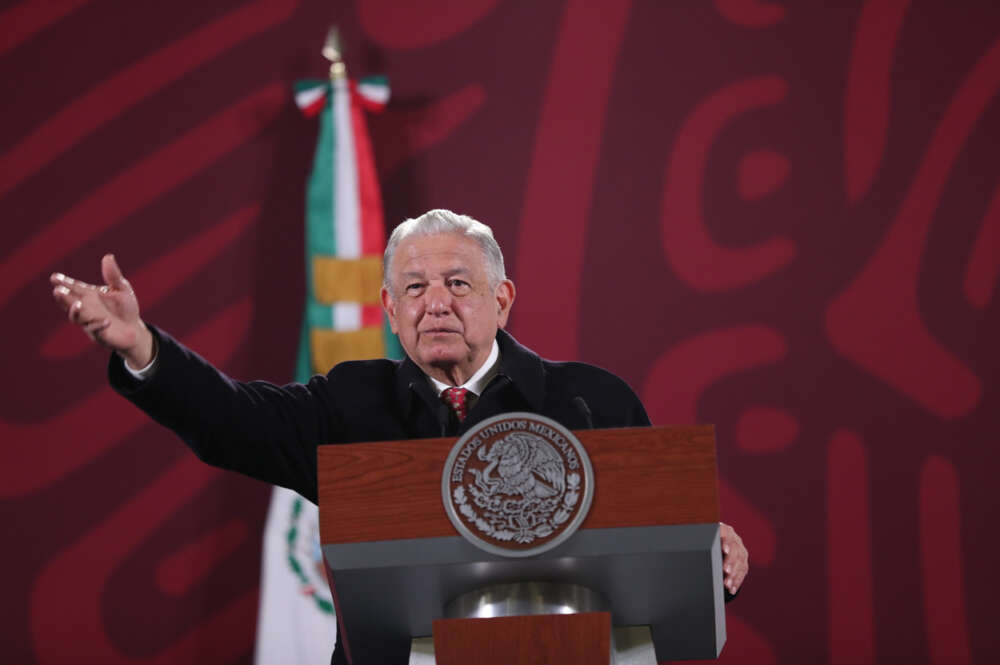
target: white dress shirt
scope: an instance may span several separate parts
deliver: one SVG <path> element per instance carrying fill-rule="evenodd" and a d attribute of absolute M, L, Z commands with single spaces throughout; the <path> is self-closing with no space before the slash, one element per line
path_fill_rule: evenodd
<path fill-rule="evenodd" d="M 490 354 L 480 368 L 464 383 L 456 387 L 465 388 L 470 393 L 467 397 L 467 406 L 471 409 L 478 397 L 499 371 L 499 349 L 498 344 L 494 338 Z M 437 395 L 441 395 L 444 390 L 453 386 L 428 376 L 430 382 Z"/>

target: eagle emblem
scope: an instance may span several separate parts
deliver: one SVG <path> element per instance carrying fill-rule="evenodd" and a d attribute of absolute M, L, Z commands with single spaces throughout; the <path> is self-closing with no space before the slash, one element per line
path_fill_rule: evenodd
<path fill-rule="evenodd" d="M 509 413 L 486 420 L 468 432 L 456 443 L 446 464 L 442 485 L 442 496 L 450 519 L 462 535 L 479 547 L 505 556 L 530 556 L 554 547 L 569 537 L 586 515 L 593 492 L 592 470 L 585 451 L 572 433 L 551 419 L 529 413 Z"/>

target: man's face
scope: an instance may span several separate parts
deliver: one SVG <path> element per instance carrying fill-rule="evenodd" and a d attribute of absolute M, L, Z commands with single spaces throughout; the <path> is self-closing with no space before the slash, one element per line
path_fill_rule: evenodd
<path fill-rule="evenodd" d="M 476 241 L 460 235 L 446 233 L 435 235 L 410 237 L 399 244 L 389 269 L 391 292 L 383 287 L 381 297 L 392 327 L 408 356 L 427 374 L 441 381 L 455 385 L 463 383 L 481 366 L 488 356 L 498 328 L 505 326 L 515 292 L 513 284 L 508 279 L 491 289 L 482 250 Z"/>

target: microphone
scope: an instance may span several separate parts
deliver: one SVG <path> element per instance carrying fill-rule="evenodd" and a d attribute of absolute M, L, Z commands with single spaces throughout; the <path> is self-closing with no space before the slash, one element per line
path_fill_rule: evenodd
<path fill-rule="evenodd" d="M 442 402 L 438 408 L 437 418 L 440 425 L 440 436 L 443 438 L 448 436 L 448 431 L 451 413 L 447 405 Z"/>
<path fill-rule="evenodd" d="M 576 396 L 570 401 L 574 407 L 582 416 L 585 422 L 587 429 L 594 429 L 591 412 L 586 402 L 582 396 Z"/>
<path fill-rule="evenodd" d="M 450 410 L 446 404 L 439 399 L 435 399 L 436 404 L 434 405 L 436 419 L 440 428 L 440 436 L 443 438 L 447 436 L 450 414 Z M 419 393 L 418 383 L 412 380 L 409 384 L 410 390 Z"/>

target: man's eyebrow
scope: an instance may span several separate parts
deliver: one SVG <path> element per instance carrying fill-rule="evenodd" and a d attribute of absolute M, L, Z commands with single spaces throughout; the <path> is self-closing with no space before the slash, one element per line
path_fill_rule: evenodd
<path fill-rule="evenodd" d="M 458 275 L 467 276 L 471 274 L 471 270 L 464 267 L 455 267 L 442 271 L 441 275 L 445 278 L 449 278 Z M 406 280 L 412 279 L 423 280 L 427 279 L 423 271 L 405 271 L 400 275 Z"/>

